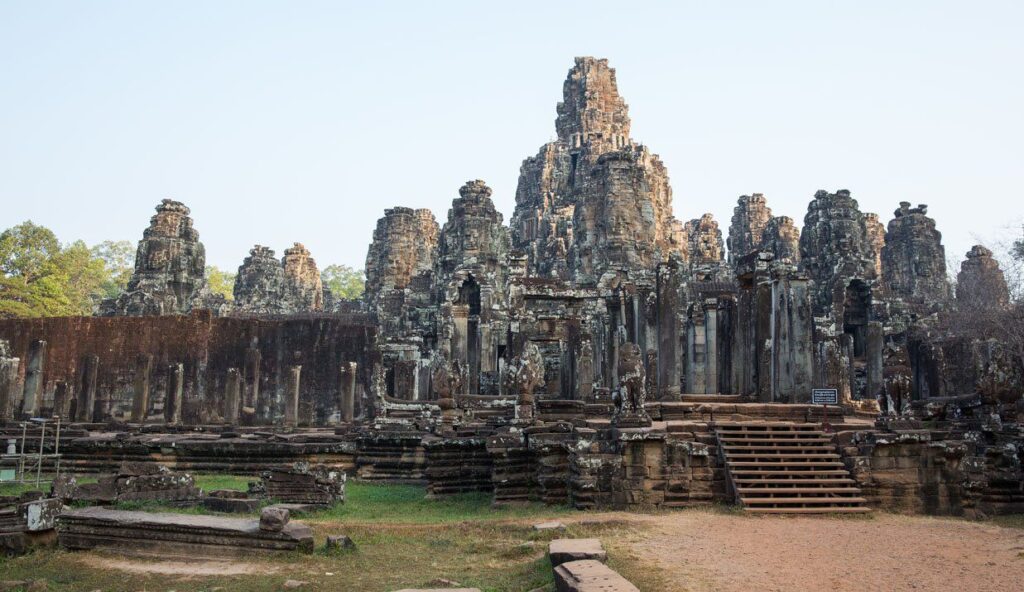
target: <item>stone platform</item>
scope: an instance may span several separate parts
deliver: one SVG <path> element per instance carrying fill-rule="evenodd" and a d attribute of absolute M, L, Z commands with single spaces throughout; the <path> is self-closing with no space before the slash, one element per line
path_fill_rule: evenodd
<path fill-rule="evenodd" d="M 268 530 L 259 520 L 221 517 L 111 510 L 95 507 L 70 511 L 62 515 L 58 522 L 58 540 L 61 547 L 72 550 L 107 549 L 130 555 L 193 559 L 197 557 L 215 557 L 236 558 L 295 552 L 311 553 L 313 549 L 312 530 L 304 524 L 289 522 L 280 526 L 278 530 Z"/>

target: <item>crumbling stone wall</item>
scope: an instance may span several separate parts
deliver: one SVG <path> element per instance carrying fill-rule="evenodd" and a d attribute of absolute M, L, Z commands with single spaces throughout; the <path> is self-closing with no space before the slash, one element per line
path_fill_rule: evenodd
<path fill-rule="evenodd" d="M 147 421 L 191 424 L 247 421 L 264 425 L 283 424 L 292 368 L 299 367 L 297 423 L 322 425 L 338 419 L 343 373 L 348 362 L 358 363 L 360 394 L 365 391 L 372 362 L 373 323 L 367 315 L 293 316 L 261 319 L 218 317 L 203 312 L 186 315 L 123 318 L 71 317 L 0 320 L 0 334 L 9 340 L 14 354 L 25 359 L 39 351 L 35 344 L 48 343 L 39 378 L 37 412 L 52 412 L 56 394 L 63 388 L 68 401 L 68 413 L 82 421 L 129 420 L 137 397 L 145 397 L 144 417 Z M 249 419 L 225 417 L 224 404 L 233 369 L 240 379 L 240 396 L 252 411 Z M 359 397 L 357 412 L 366 412 L 368 402 Z M 176 394 L 181 404 L 174 414 L 172 409 Z M 23 385 L 26 370 L 22 368 L 20 381 Z M 138 382 L 143 371 L 147 380 Z"/>

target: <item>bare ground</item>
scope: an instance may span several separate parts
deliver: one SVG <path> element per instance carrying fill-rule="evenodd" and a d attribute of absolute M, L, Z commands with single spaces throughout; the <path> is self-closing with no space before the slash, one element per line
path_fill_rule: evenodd
<path fill-rule="evenodd" d="M 74 558 L 86 566 L 99 569 L 113 569 L 131 573 L 185 576 L 185 579 L 208 576 L 228 576 L 277 573 L 278 569 L 272 566 L 236 561 L 214 561 L 197 559 L 189 562 L 158 560 L 148 561 L 139 559 L 117 558 L 97 553 L 81 553 Z"/>
<path fill-rule="evenodd" d="M 869 518 L 801 517 L 763 517 L 707 511 L 691 511 L 637 518 L 644 523 L 639 533 L 624 545 L 633 559 L 659 571 L 669 591 L 703 592 L 708 591 L 870 591 L 953 591 L 1020 592 L 1024 579 L 1024 530 L 954 519 L 907 516 L 878 513 Z"/>

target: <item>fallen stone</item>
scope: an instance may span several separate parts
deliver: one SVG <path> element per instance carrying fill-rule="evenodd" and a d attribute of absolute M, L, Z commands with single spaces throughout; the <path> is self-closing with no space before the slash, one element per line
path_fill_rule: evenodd
<path fill-rule="evenodd" d="M 557 592 L 639 592 L 639 589 L 619 574 L 600 561 L 588 560 L 569 561 L 557 566 L 554 571 L 555 586 Z"/>
<path fill-rule="evenodd" d="M 589 538 L 587 539 L 554 539 L 549 545 L 549 554 L 553 568 L 568 561 L 587 560 L 606 561 L 608 555 L 598 539 Z"/>
<path fill-rule="evenodd" d="M 256 512 L 259 508 L 261 500 L 253 498 L 238 498 L 209 496 L 202 499 L 202 503 L 203 507 L 211 511 L 228 513 L 251 513 Z"/>
<path fill-rule="evenodd" d="M 325 545 L 325 549 L 329 550 L 354 549 L 356 546 L 353 540 L 348 535 L 328 535 Z"/>
<path fill-rule="evenodd" d="M 322 465 L 311 465 L 300 462 L 287 469 L 276 468 L 262 474 L 262 485 L 267 497 L 278 502 L 327 506 L 337 502 L 344 502 L 346 476 L 343 471 L 334 470 Z"/>
<path fill-rule="evenodd" d="M 564 531 L 566 528 L 564 524 L 560 522 L 556 521 L 548 521 L 533 525 L 533 530 L 538 531 L 552 531 L 556 530 L 560 531 Z"/>
<path fill-rule="evenodd" d="M 430 581 L 427 585 L 435 586 L 439 586 L 447 588 L 455 588 L 462 587 L 461 583 L 443 578 L 436 578 Z"/>
<path fill-rule="evenodd" d="M 260 530 L 271 532 L 278 532 L 282 531 L 289 521 L 290 517 L 288 510 L 280 507 L 267 507 L 262 510 L 260 515 L 259 524 Z"/>
<path fill-rule="evenodd" d="M 71 550 L 108 549 L 131 555 L 192 558 L 212 556 L 232 558 L 249 557 L 255 554 L 276 554 L 298 551 L 308 553 L 313 552 L 313 538 L 311 528 L 299 522 L 285 522 L 279 531 L 261 529 L 261 520 L 225 517 L 112 510 L 98 507 L 91 507 L 68 511 L 59 517 L 57 530 L 60 547 Z"/>
<path fill-rule="evenodd" d="M 282 509 L 288 511 L 290 515 L 299 516 L 324 509 L 325 506 L 314 504 L 292 503 L 277 503 L 266 507 L 269 508 Z"/>
<path fill-rule="evenodd" d="M 27 552 L 28 544 L 27 537 L 24 532 L 2 532 L 0 535 L 0 555 L 10 557 L 20 556 Z"/>
<path fill-rule="evenodd" d="M 284 582 L 283 586 L 288 589 L 292 589 L 299 588 L 306 585 L 308 583 L 304 581 L 293 580 L 289 579 Z"/>

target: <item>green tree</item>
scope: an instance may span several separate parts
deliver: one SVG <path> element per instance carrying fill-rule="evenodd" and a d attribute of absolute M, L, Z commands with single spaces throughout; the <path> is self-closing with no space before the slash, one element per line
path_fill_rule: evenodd
<path fill-rule="evenodd" d="M 104 298 L 115 298 L 125 290 L 134 268 L 135 248 L 128 240 L 114 241 L 107 240 L 95 245 L 90 249 L 92 256 L 102 260 L 108 276 L 102 287 Z"/>
<path fill-rule="evenodd" d="M 30 220 L 0 233 L 0 272 L 9 277 L 19 277 L 30 283 L 36 280 L 47 272 L 47 265 L 62 249 L 55 234 L 46 227 L 35 224 Z"/>
<path fill-rule="evenodd" d="M 54 279 L 63 283 L 63 290 L 73 310 L 72 314 L 90 315 L 94 308 L 106 295 L 105 285 L 110 281 L 110 275 L 103 260 L 93 256 L 91 251 L 85 243 L 79 240 L 67 246 L 53 258 Z"/>
<path fill-rule="evenodd" d="M 346 265 L 328 265 L 321 273 L 321 279 L 324 287 L 329 288 L 331 292 L 336 298 L 353 299 L 358 299 L 362 297 L 365 287 L 364 270 L 356 270 Z"/>
<path fill-rule="evenodd" d="M 0 317 L 90 315 L 94 307 L 104 295 L 103 284 L 110 278 L 103 261 L 93 256 L 89 248 L 80 240 L 63 247 L 51 230 L 28 221 L 0 233 Z"/>
<path fill-rule="evenodd" d="M 209 265 L 205 268 L 208 286 L 213 293 L 222 295 L 229 301 L 233 301 L 233 292 L 236 274 L 224 271 L 213 265 Z"/>

